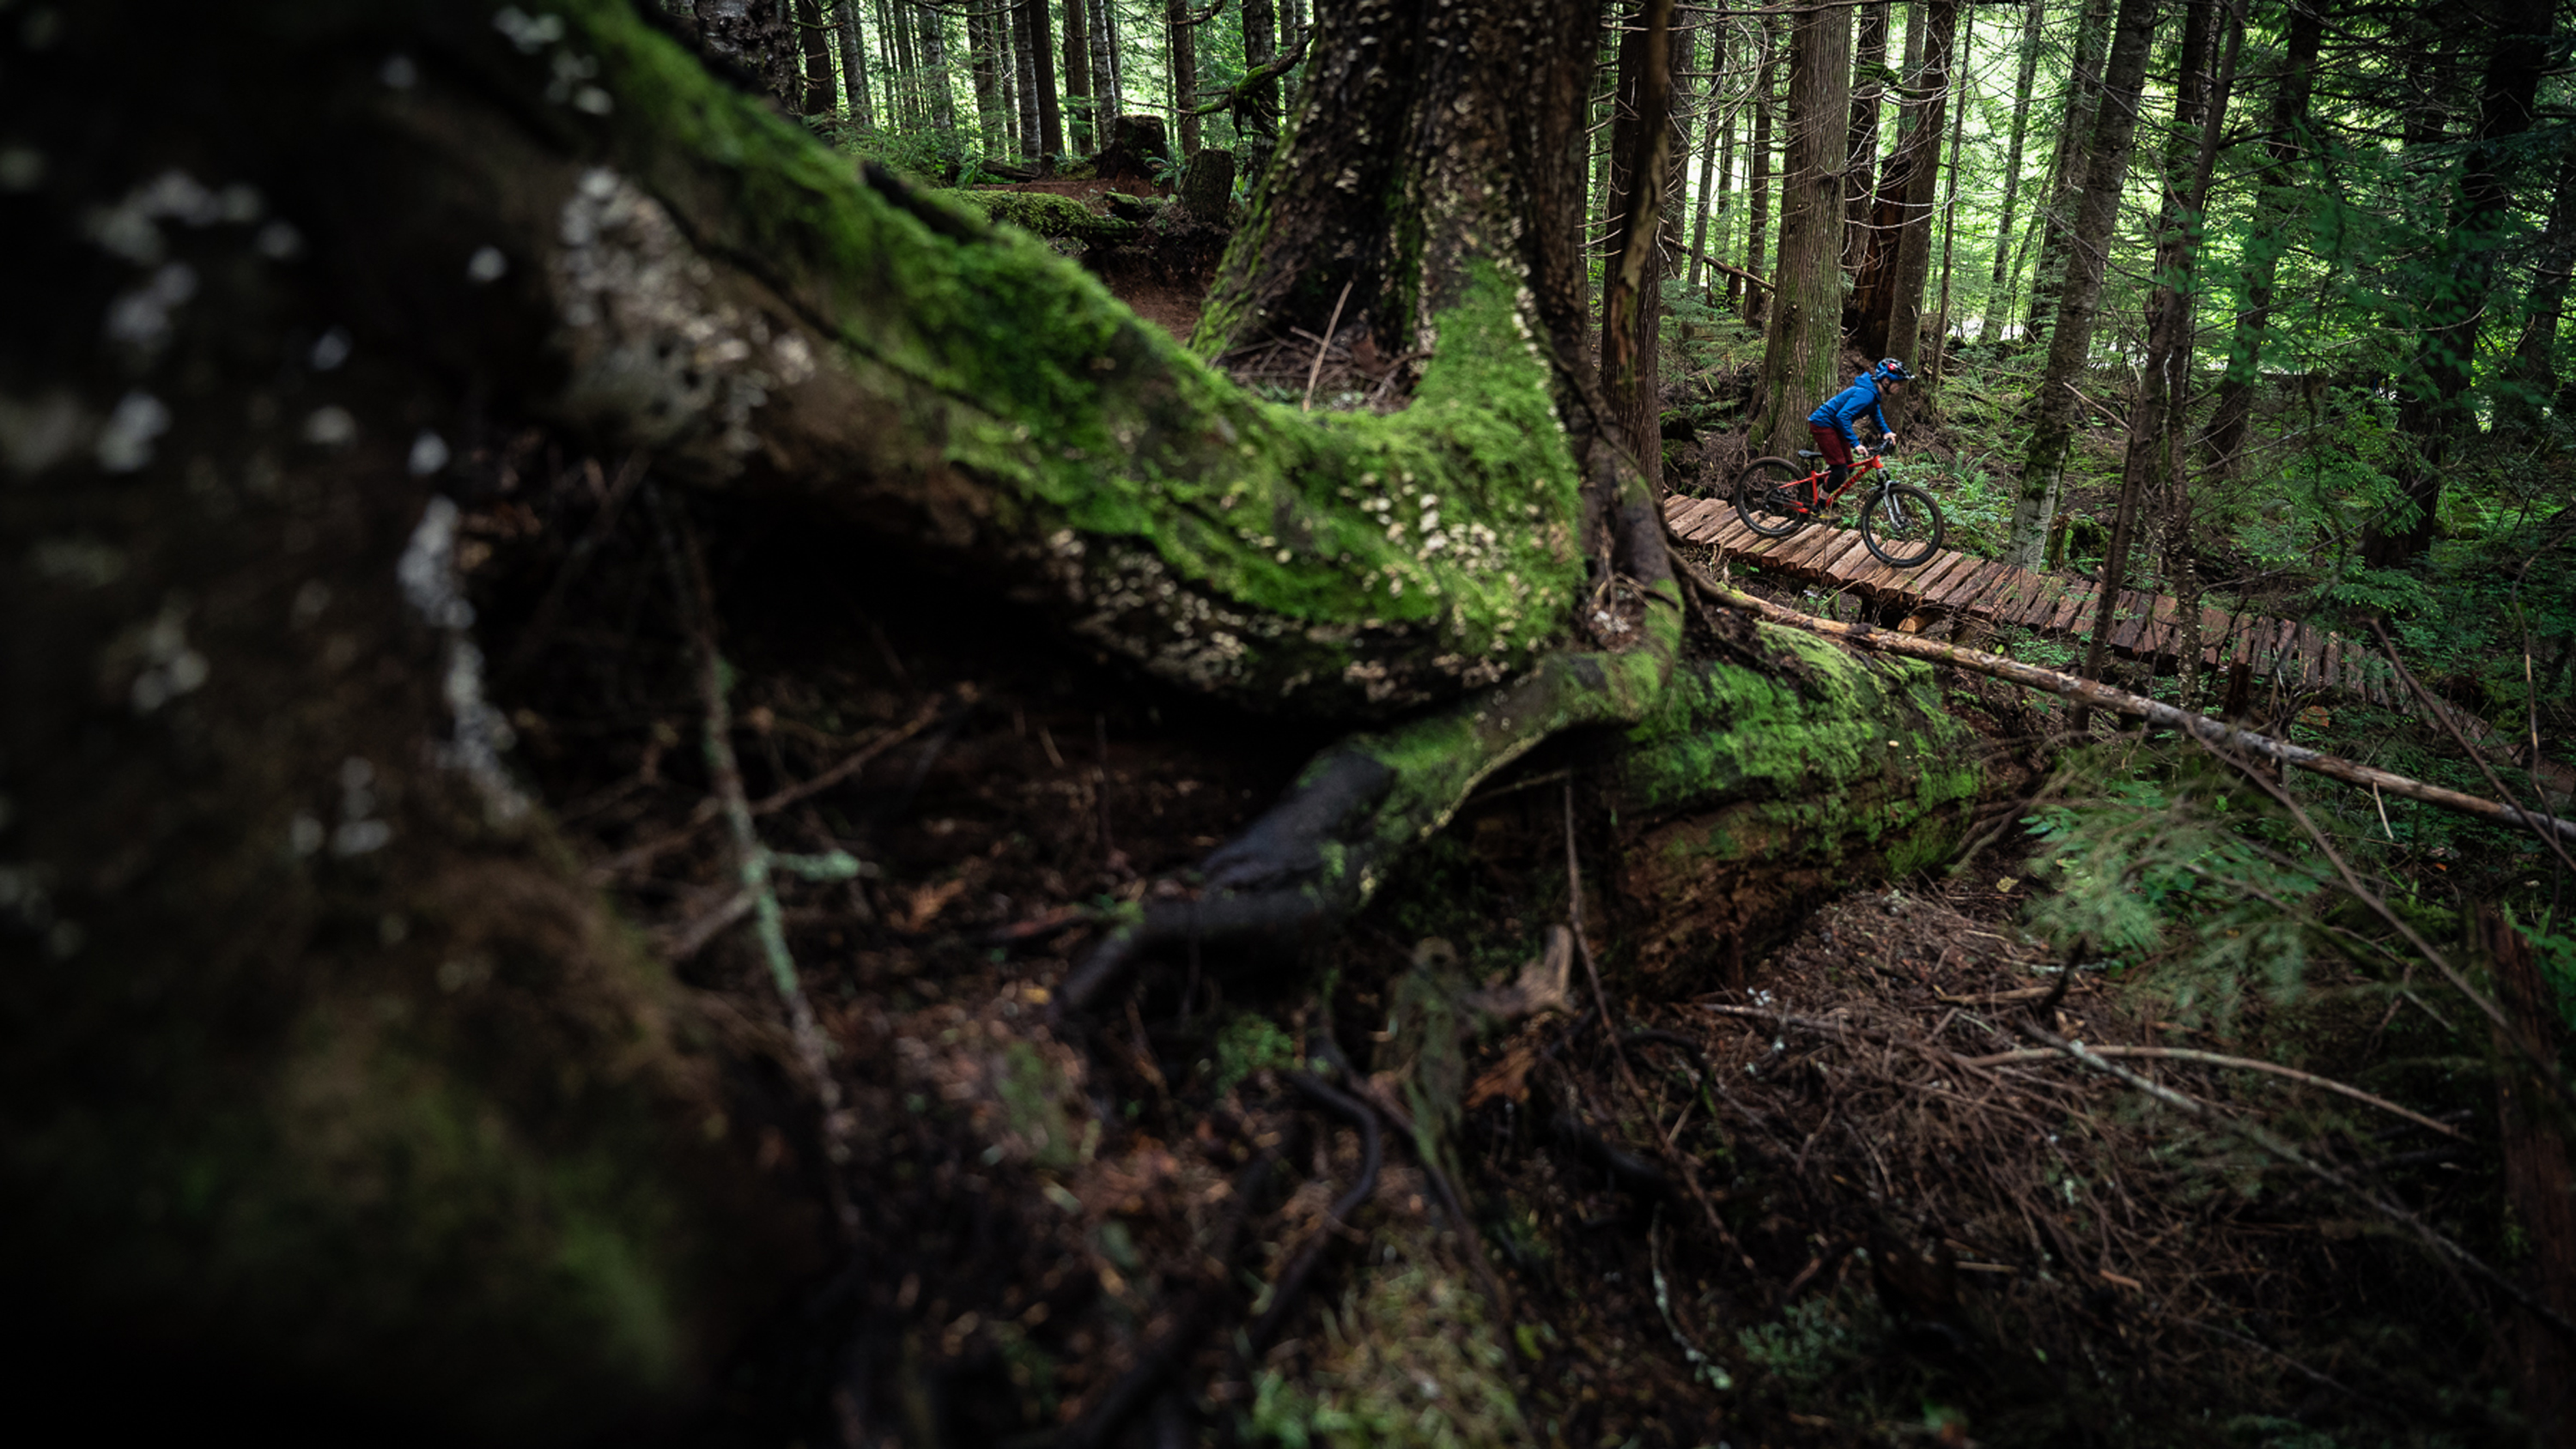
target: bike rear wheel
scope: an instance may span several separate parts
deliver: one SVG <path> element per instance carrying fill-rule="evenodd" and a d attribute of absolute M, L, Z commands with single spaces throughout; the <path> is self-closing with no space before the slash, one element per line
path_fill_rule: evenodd
<path fill-rule="evenodd" d="M 1749 529 L 1763 537 L 1788 537 L 1807 521 L 1808 488 L 1803 481 L 1814 471 L 1781 457 L 1761 457 L 1748 462 L 1737 476 L 1734 501 L 1738 516 Z"/>
<path fill-rule="evenodd" d="M 1909 484 L 1887 484 L 1866 502 L 1859 515 L 1859 526 L 1865 544 L 1873 555 L 1893 568 L 1915 568 L 1927 562 L 1939 549 L 1945 533 L 1945 520 L 1931 495 Z"/>

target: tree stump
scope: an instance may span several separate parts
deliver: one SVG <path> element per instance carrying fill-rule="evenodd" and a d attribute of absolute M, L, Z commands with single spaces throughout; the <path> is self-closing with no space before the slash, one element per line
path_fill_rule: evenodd
<path fill-rule="evenodd" d="M 1178 204 L 1196 220 L 1222 225 L 1226 220 L 1235 176 L 1235 158 L 1231 152 L 1210 146 L 1191 157 L 1176 188 Z"/>
<path fill-rule="evenodd" d="M 1108 141 L 1099 156 L 1095 169 L 1101 179 L 1156 178 L 1156 161 L 1169 168 L 1170 148 L 1164 121 L 1159 117 L 1148 115 L 1121 115 L 1112 122 Z"/>

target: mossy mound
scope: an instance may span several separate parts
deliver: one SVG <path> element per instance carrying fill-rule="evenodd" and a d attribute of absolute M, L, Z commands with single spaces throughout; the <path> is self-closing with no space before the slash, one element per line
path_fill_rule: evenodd
<path fill-rule="evenodd" d="M 978 209 L 997 222 L 1010 223 L 1043 238 L 1079 240 L 1091 244 L 1111 244 L 1136 239 L 1142 228 L 1135 222 L 1095 214 L 1076 201 L 1052 193 L 992 190 L 957 190 L 938 194 Z"/>

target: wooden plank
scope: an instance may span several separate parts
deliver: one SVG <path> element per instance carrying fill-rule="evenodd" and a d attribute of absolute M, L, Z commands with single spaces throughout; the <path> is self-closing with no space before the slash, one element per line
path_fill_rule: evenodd
<path fill-rule="evenodd" d="M 1916 587 L 1927 606 L 1937 605 L 1939 600 L 1957 580 L 1972 571 L 1977 561 L 1961 553 L 1946 550 L 1936 554 L 1930 564 L 1917 571 Z"/>
<path fill-rule="evenodd" d="M 1969 561 L 1966 555 L 1946 550 L 1937 553 L 1924 568 L 1918 571 L 1917 588 L 1927 605 L 1936 604 L 1951 580 L 1960 575 Z"/>
<path fill-rule="evenodd" d="M 2264 621 L 2268 626 L 2260 644 L 2256 672 L 2273 680 L 2284 688 L 2295 688 L 2297 684 L 2296 625 L 2291 620 L 2272 619 Z"/>
<path fill-rule="evenodd" d="M 1938 601 L 1944 607 L 1956 610 L 1964 610 L 1985 595 L 2004 577 L 2003 566 L 1988 560 L 1967 558 L 1965 566 L 1952 572 L 1943 579 Z"/>
<path fill-rule="evenodd" d="M 2324 631 L 2302 623 L 2300 630 L 2301 683 L 2303 688 L 2318 688 L 2324 683 L 2324 659 L 2328 636 Z"/>
<path fill-rule="evenodd" d="M 2074 634 L 2080 638 L 2079 622 L 2092 612 L 2099 586 L 2095 581 L 2071 580 L 2044 627 L 2050 632 Z"/>
<path fill-rule="evenodd" d="M 2038 573 L 2025 573 L 2023 583 L 2004 609 L 1997 612 L 1999 620 L 2024 627 L 2036 627 L 2053 615 L 2058 597 L 2068 581 L 2061 577 Z"/>
<path fill-rule="evenodd" d="M 2000 623 L 2019 625 L 2031 604 L 2044 589 L 2047 582 L 2044 576 L 2003 564 L 2005 572 L 1971 610 L 1978 616 Z"/>
<path fill-rule="evenodd" d="M 2018 583 L 2021 571 L 1999 562 L 1988 562 L 1951 591 L 1952 606 L 1960 612 L 1983 618 L 1991 618 L 1996 604 Z"/>
<path fill-rule="evenodd" d="M 2147 621 L 2145 611 L 2151 604 L 2151 597 L 2134 590 L 2124 589 L 2119 591 L 2115 604 L 2113 621 L 2109 627 L 2109 648 L 2124 652 L 2134 652 L 2140 630 Z"/>
<path fill-rule="evenodd" d="M 1853 564 L 1846 585 L 1868 598 L 1882 600 L 1900 595 L 1904 576 L 1911 571 L 1896 569 L 1879 561 L 1865 551 Z"/>
<path fill-rule="evenodd" d="M 2343 683 L 2342 669 L 2343 642 L 2339 635 L 2327 634 L 2326 645 L 2321 659 L 2320 682 L 2326 689 L 2340 689 Z"/>
<path fill-rule="evenodd" d="M 1852 561 L 1856 549 L 1865 557 L 1865 545 L 1855 532 L 1839 536 L 1841 541 L 1818 557 L 1818 566 L 1840 583 L 1849 576 L 1854 566 Z"/>
<path fill-rule="evenodd" d="M 1679 508 L 1667 511 L 1667 526 L 1674 532 L 1696 542 L 1708 542 L 1714 534 L 1715 514 L 1722 508 L 1731 513 L 1731 505 L 1722 505 L 1710 499 L 1690 499 Z"/>
<path fill-rule="evenodd" d="M 1769 557 L 1776 566 L 1805 576 L 1812 572 L 1809 560 L 1839 537 L 1836 531 L 1818 525 L 1810 524 L 1772 550 Z"/>

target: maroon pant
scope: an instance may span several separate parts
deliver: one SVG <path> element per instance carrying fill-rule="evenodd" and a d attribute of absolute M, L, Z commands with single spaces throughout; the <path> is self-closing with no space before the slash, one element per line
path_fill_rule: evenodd
<path fill-rule="evenodd" d="M 1810 426 L 1817 449 L 1821 451 L 1826 463 L 1840 467 L 1848 467 L 1852 461 L 1850 448 L 1838 431 L 1830 426 L 1811 422 Z"/>

